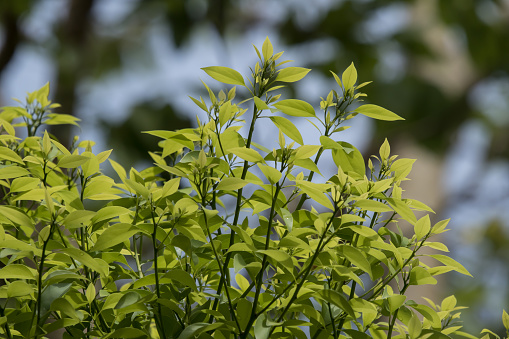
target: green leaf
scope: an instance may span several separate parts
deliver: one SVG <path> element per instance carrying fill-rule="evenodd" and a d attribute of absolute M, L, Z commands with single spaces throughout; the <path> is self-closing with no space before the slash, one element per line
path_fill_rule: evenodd
<path fill-rule="evenodd" d="M 254 328 L 255 339 L 268 339 L 270 334 L 271 328 L 271 326 L 267 324 L 267 316 L 268 318 L 267 312 L 263 313 L 257 318 L 255 323 Z"/>
<path fill-rule="evenodd" d="M 246 299 L 240 299 L 237 303 L 236 305 L 237 317 L 242 331 L 245 329 L 249 321 L 253 306 L 251 302 Z"/>
<path fill-rule="evenodd" d="M 20 156 L 15 152 L 8 148 L 3 146 L 0 146 L 0 160 L 5 160 L 18 163 L 24 165 L 24 163 Z"/>
<path fill-rule="evenodd" d="M 127 307 L 132 305 L 139 301 L 141 297 L 140 296 L 139 294 L 133 291 L 129 291 L 122 295 L 122 296 L 117 303 L 114 308 L 115 309 L 119 309 Z"/>
<path fill-rule="evenodd" d="M 13 166 L 8 166 L 1 168 L 0 169 L 0 179 L 9 179 L 21 177 L 26 176 L 30 174 L 30 172 L 24 168 L 16 166 L 17 165 L 11 165 Z"/>
<path fill-rule="evenodd" d="M 362 252 L 356 248 L 349 245 L 345 245 L 341 247 L 343 255 L 353 264 L 363 271 L 369 274 L 369 275 L 373 280 L 373 277 L 370 263 Z"/>
<path fill-rule="evenodd" d="M 60 158 L 60 159 L 57 165 L 58 167 L 65 168 L 74 168 L 78 167 L 86 162 L 90 160 L 90 158 L 85 156 L 79 155 L 65 155 Z"/>
<path fill-rule="evenodd" d="M 303 180 L 296 180 L 296 186 L 298 187 L 313 200 L 318 203 L 327 208 L 333 210 L 333 206 L 331 202 L 328 197 L 324 194 L 325 192 L 324 188 L 328 185 L 314 183 Z"/>
<path fill-rule="evenodd" d="M 364 159 L 362 155 L 355 147 L 348 143 L 344 142 L 337 142 L 343 149 L 335 149 L 332 151 L 333 159 L 336 165 L 342 169 L 346 173 L 352 172 L 356 173 L 362 177 L 365 175 L 365 166 Z"/>
<path fill-rule="evenodd" d="M 104 337 L 105 338 L 119 338 L 123 339 L 142 338 L 149 338 L 149 337 L 145 332 L 141 330 L 136 328 L 130 327 L 129 328 L 125 327 L 126 328 L 120 328 L 115 330 L 110 334 Z"/>
<path fill-rule="evenodd" d="M 96 295 L 96 291 L 95 287 L 93 283 L 90 283 L 85 292 L 85 295 L 87 300 L 89 304 L 94 300 Z"/>
<path fill-rule="evenodd" d="M 502 319 L 503 325 L 507 331 L 508 329 L 509 331 L 509 315 L 504 309 L 503 312 Z"/>
<path fill-rule="evenodd" d="M 417 220 L 413 212 L 409 207 L 403 200 L 394 198 L 387 198 L 386 200 L 394 210 L 398 214 L 405 220 L 412 224 L 414 226 L 417 221 Z"/>
<path fill-rule="evenodd" d="M 212 331 L 225 327 L 225 324 L 218 322 L 212 324 L 201 322 L 196 322 L 192 324 L 187 326 L 186 326 L 184 330 L 179 334 L 178 339 L 185 339 L 198 338 L 196 337 L 203 338 L 213 338 L 211 337 L 203 337 L 203 335 L 199 336 L 201 334 L 205 332 Z M 215 332 L 220 334 L 220 331 Z"/>
<path fill-rule="evenodd" d="M 357 80 L 357 71 L 355 67 L 353 61 L 348 68 L 344 71 L 342 77 L 342 81 L 345 91 L 347 91 L 354 86 Z"/>
<path fill-rule="evenodd" d="M 437 280 L 431 276 L 431 274 L 425 269 L 423 267 L 417 266 L 412 269 L 410 273 L 410 285 L 424 285 L 429 284 L 433 285 L 437 284 Z"/>
<path fill-rule="evenodd" d="M 374 240 L 379 238 L 379 236 L 377 232 L 371 228 L 365 226 L 359 225 L 351 225 L 347 227 L 356 233 L 366 238 Z"/>
<path fill-rule="evenodd" d="M 73 284 L 72 282 L 60 282 L 62 283 L 57 283 L 46 286 L 43 291 L 41 297 L 41 307 L 43 311 L 42 313 L 50 309 L 52 303 L 57 299 L 61 297 L 68 292 Z"/>
<path fill-rule="evenodd" d="M 57 298 L 51 303 L 50 310 L 53 311 L 59 311 L 64 315 L 70 318 L 77 319 L 79 319 L 76 313 L 76 310 L 74 306 L 67 300 L 63 298 Z"/>
<path fill-rule="evenodd" d="M 392 112 L 386 109 L 376 105 L 370 104 L 366 104 L 361 106 L 354 110 L 356 112 L 365 115 L 365 116 L 379 120 L 390 121 L 400 120 L 404 120 L 403 118 Z"/>
<path fill-rule="evenodd" d="M 109 277 L 109 266 L 104 260 L 96 258 L 92 258 L 89 254 L 81 250 L 76 248 L 68 247 L 69 248 L 62 249 L 61 252 L 67 254 L 75 260 L 79 262 L 84 266 L 90 268 L 95 271 L 99 273 L 103 277 Z"/>
<path fill-rule="evenodd" d="M 295 160 L 294 163 L 295 166 L 298 166 L 302 168 L 307 169 L 320 175 L 322 175 L 321 174 L 318 167 L 317 166 L 311 159 L 307 158 L 308 159 L 303 159 Z"/>
<path fill-rule="evenodd" d="M 342 87 L 342 84 L 340 79 L 337 74 L 332 71 L 330 71 L 332 74 L 335 80 L 340 87 Z"/>
<path fill-rule="evenodd" d="M 112 247 L 127 240 L 140 230 L 136 228 L 130 224 L 124 223 L 118 223 L 110 226 L 99 236 L 95 244 L 90 251 L 94 252 L 99 251 L 103 251 Z"/>
<path fill-rule="evenodd" d="M 19 297 L 28 295 L 32 295 L 36 290 L 34 285 L 32 285 L 20 280 L 16 280 L 12 282 L 7 286 L 7 296 L 10 298 Z"/>
<path fill-rule="evenodd" d="M 350 304 L 343 295 L 334 290 L 326 289 L 322 289 L 324 290 L 319 290 L 318 293 L 322 298 L 324 300 L 331 303 L 336 306 L 340 308 L 344 311 L 350 316 L 355 319 L 355 313 L 352 308 Z"/>
<path fill-rule="evenodd" d="M 25 226 L 32 227 L 33 223 L 31 219 L 24 213 L 18 210 L 16 207 L 10 206 L 1 205 L 0 208 L 0 214 L 2 215 L 14 223 L 19 225 L 21 226 Z"/>
<path fill-rule="evenodd" d="M 81 120 L 80 119 L 74 116 L 67 114 L 61 114 L 51 113 L 47 115 L 47 119 L 45 121 L 44 119 L 44 124 L 49 125 L 54 125 L 69 124 L 77 126 L 79 126 L 77 122 Z"/>
<path fill-rule="evenodd" d="M 289 254 L 280 250 L 272 250 L 268 249 L 270 250 L 258 250 L 257 253 L 260 253 L 268 256 L 276 261 L 276 263 L 280 263 L 286 268 L 290 270 L 293 268 L 293 263 L 291 258 Z"/>
<path fill-rule="evenodd" d="M 263 158 L 259 153 L 252 149 L 244 147 L 237 147 L 233 148 L 230 148 L 228 151 L 243 159 L 247 161 L 257 163 L 255 162 L 260 162 L 264 163 L 265 162 Z"/>
<path fill-rule="evenodd" d="M 404 295 L 393 295 L 389 297 L 388 296 L 387 301 L 389 306 L 389 310 L 391 314 L 395 314 L 393 313 L 402 306 L 406 300 L 407 297 Z"/>
<path fill-rule="evenodd" d="M 272 185 L 273 184 L 278 183 L 282 176 L 282 173 L 277 169 L 273 167 L 265 165 L 259 164 L 258 165 L 258 166 L 262 172 Z"/>
<path fill-rule="evenodd" d="M 305 159 L 309 159 L 312 156 L 316 154 L 321 147 L 322 146 L 316 145 L 303 145 L 294 150 L 296 151 L 294 153 L 295 160 Z"/>
<path fill-rule="evenodd" d="M 291 121 L 283 117 L 275 116 L 270 117 L 270 118 L 273 122 L 282 132 L 293 140 L 302 145 L 304 144 L 302 137 L 299 131 Z"/>
<path fill-rule="evenodd" d="M 306 76 L 310 70 L 310 69 L 299 67 L 288 67 L 279 71 L 276 81 L 285 82 L 292 83 L 290 82 L 295 82 L 300 80 Z"/>
<path fill-rule="evenodd" d="M 414 305 L 410 305 L 412 308 L 416 310 L 421 314 L 427 319 L 428 319 L 434 328 L 440 328 L 441 326 L 441 320 L 439 316 L 435 310 L 430 307 L 425 305 L 415 304 Z"/>
<path fill-rule="evenodd" d="M 13 180 L 11 184 L 11 192 L 23 192 L 31 190 L 38 188 L 41 181 L 39 178 L 29 177 L 21 177 Z"/>
<path fill-rule="evenodd" d="M 371 339 L 374 338 L 365 333 L 357 330 L 349 329 L 344 329 L 343 331 L 348 334 L 351 338 L 360 339 Z"/>
<path fill-rule="evenodd" d="M 323 135 L 321 136 L 320 137 L 320 142 L 324 149 L 332 149 L 341 150 L 342 148 L 342 147 L 339 143 L 328 137 Z"/>
<path fill-rule="evenodd" d="M 437 254 L 433 254 L 435 255 L 428 255 L 431 257 L 439 261 L 445 265 L 451 267 L 456 271 L 465 275 L 472 276 L 465 268 L 465 267 L 453 259 L 445 255 Z"/>
<path fill-rule="evenodd" d="M 62 223 L 69 229 L 82 227 L 82 225 L 88 225 L 92 219 L 96 214 L 97 213 L 93 211 L 83 210 L 76 210 L 72 212 L 64 219 Z"/>
<path fill-rule="evenodd" d="M 265 61 L 268 61 L 273 55 L 273 47 L 268 37 L 269 36 L 267 36 L 262 46 L 262 54 L 264 58 Z"/>
<path fill-rule="evenodd" d="M 457 300 L 455 296 L 453 295 L 451 295 L 442 300 L 440 307 L 440 310 L 443 311 L 451 311 L 455 308 L 457 304 Z"/>
<path fill-rule="evenodd" d="M 240 73 L 230 68 L 221 66 L 213 66 L 209 67 L 202 68 L 206 73 L 214 79 L 220 82 L 227 84 L 238 85 L 245 86 L 244 79 Z"/>
<path fill-rule="evenodd" d="M 390 212 L 394 210 L 389 206 L 381 202 L 375 200 L 367 199 L 365 200 L 360 200 L 355 202 L 352 206 L 362 208 L 360 209 L 370 211 L 377 212 Z"/>
<path fill-rule="evenodd" d="M 29 268 L 24 265 L 20 264 L 10 264 L 0 269 L 0 279 L 35 279 L 35 276 Z"/>
<path fill-rule="evenodd" d="M 124 207 L 120 206 L 106 206 L 102 208 L 101 208 L 92 219 L 93 224 L 94 223 L 98 223 L 102 221 L 110 219 L 121 216 L 122 215 L 127 214 L 131 211 L 130 210 Z"/>
<path fill-rule="evenodd" d="M 263 110 L 268 110 L 269 108 L 267 104 L 262 100 L 256 96 L 253 97 L 256 106 L 258 110 L 262 111 Z"/>
<path fill-rule="evenodd" d="M 411 339 L 415 339 L 418 338 L 421 333 L 422 329 L 422 324 L 421 320 L 417 317 L 415 313 L 412 312 L 412 316 L 409 322 L 408 326 L 408 330 Z"/>
<path fill-rule="evenodd" d="M 231 119 L 232 115 L 232 106 L 230 101 L 226 101 L 226 102 L 222 104 L 219 110 L 219 120 L 220 126 L 223 126 L 224 125 Z"/>
<path fill-rule="evenodd" d="M 430 219 L 428 214 L 417 221 L 414 226 L 414 230 L 417 239 L 420 239 L 427 235 L 431 228 Z"/>
<path fill-rule="evenodd" d="M 165 278 L 169 278 L 173 281 L 179 282 L 180 283 L 191 288 L 195 291 L 197 291 L 196 283 L 189 273 L 180 269 L 173 269 L 164 275 Z"/>
<path fill-rule="evenodd" d="M 14 249 L 16 250 L 32 252 L 36 255 L 38 256 L 42 255 L 42 250 L 34 246 L 29 243 L 17 239 L 8 234 L 5 234 L 5 239 L 0 241 L 0 248 Z"/>
<path fill-rule="evenodd" d="M 240 178 L 234 177 L 228 177 L 221 180 L 217 187 L 217 190 L 237 190 L 247 185 L 248 183 L 247 181 Z"/>
<path fill-rule="evenodd" d="M 315 112 L 312 106 L 308 103 L 304 101 L 296 99 L 285 99 L 287 100 L 282 100 L 278 102 L 273 105 L 275 107 L 280 111 L 286 114 L 291 116 L 304 117 L 315 117 Z"/>

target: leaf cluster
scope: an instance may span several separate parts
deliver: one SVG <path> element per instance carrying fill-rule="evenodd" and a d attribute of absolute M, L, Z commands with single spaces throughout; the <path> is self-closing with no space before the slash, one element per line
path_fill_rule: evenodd
<path fill-rule="evenodd" d="M 386 121 L 401 119 L 398 115 L 378 106 L 360 102 L 367 95 L 358 91 L 368 83 L 357 85 L 356 67 L 352 64 L 339 76 L 332 72 L 338 86 L 321 99 L 319 114 L 310 103 L 296 99 L 282 99 L 276 91 L 288 83 L 300 81 L 310 70 L 298 67 L 283 67 L 282 52 L 274 54 L 272 44 L 266 38 L 249 78 L 228 67 L 206 67 L 203 71 L 221 83 L 238 86 L 250 96 L 240 103 L 236 99 L 236 86 L 216 94 L 204 82 L 209 98 L 190 99 L 208 115 L 196 128 L 173 131 L 159 130 L 146 132 L 160 139 L 160 149 L 150 153 L 155 165 L 141 171 L 126 169 L 110 158 L 111 151 L 94 154 L 92 141 L 75 141 L 69 150 L 47 133 L 36 134 L 41 124 L 76 123 L 75 118 L 50 112 L 56 106 L 47 100 L 49 85 L 28 95 L 25 107 L 6 107 L 0 114 L 0 184 L 2 191 L 0 210 L 0 280 L 0 333 L 7 338 L 41 338 L 61 329 L 65 338 L 387 338 L 447 338 L 452 335 L 473 337 L 461 331 L 457 302 L 453 295 L 438 305 L 429 300 L 424 304 L 404 296 L 409 287 L 437 283 L 435 276 L 451 271 L 470 275 L 463 266 L 445 254 L 422 254 L 423 247 L 447 253 L 447 246 L 431 238 L 446 231 L 448 219 L 432 225 L 428 214 L 418 219 L 416 211 L 433 212 L 424 203 L 404 197 L 402 186 L 415 161 L 392 156 L 387 139 L 366 165 L 362 154 L 352 145 L 339 139 L 344 123 L 359 114 Z M 279 131 L 277 148 L 270 150 L 252 140 L 255 128 L 263 128 L 263 123 L 273 123 Z M 322 133 L 316 145 L 305 144 L 298 128 L 285 116 L 305 118 Z M 320 175 L 320 156 L 330 151 L 338 173 L 318 184 L 312 177 Z M 16 137 L 15 127 L 26 126 L 29 135 L 23 141 Z M 109 163 L 118 178 L 114 179 L 104 174 L 100 164 Z M 423 257 L 435 258 L 435 265 L 425 264 Z M 239 131 L 246 126 L 245 136 Z"/>

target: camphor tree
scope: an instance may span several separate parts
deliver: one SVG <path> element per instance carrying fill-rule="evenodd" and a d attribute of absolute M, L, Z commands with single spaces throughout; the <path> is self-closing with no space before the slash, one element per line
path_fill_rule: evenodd
<path fill-rule="evenodd" d="M 403 196 L 402 184 L 415 161 L 391 155 L 387 140 L 367 164 L 356 147 L 339 140 L 344 122 L 360 114 L 379 120 L 399 120 L 400 116 L 373 104 L 356 105 L 367 95 L 358 91 L 368 83 L 357 85 L 357 71 L 352 63 L 340 77 L 332 73 L 339 86 L 320 101 L 320 113 L 316 113 L 312 105 L 299 99 L 281 99 L 277 91 L 285 84 L 301 80 L 310 70 L 298 67 L 282 67 L 282 52 L 275 54 L 268 37 L 260 51 L 255 48 L 260 60 L 247 78 L 227 67 L 207 67 L 203 70 L 218 82 L 241 87 L 248 100 L 236 101 L 236 86 L 216 94 L 206 85 L 210 101 L 191 99 L 209 118 L 193 129 L 146 132 L 161 139 L 159 152 L 149 152 L 156 165 L 141 171 L 124 168 L 109 158 L 111 151 L 93 154 L 93 141 L 75 141 L 69 150 L 40 128 L 48 124 L 77 123 L 77 118 L 51 112 L 57 105 L 48 101 L 49 85 L 29 94 L 23 107 L 4 107 L 0 115 L 0 182 L 3 194 L 0 209 L 0 280 L 0 333 L 7 338 L 43 338 L 60 329 L 64 338 L 386 338 L 447 338 L 452 335 L 476 338 L 462 331 L 455 296 L 448 297 L 439 305 L 429 300 L 409 300 L 404 294 L 411 285 L 436 284 L 434 276 L 454 270 L 469 275 L 464 267 L 444 254 L 422 254 L 420 250 L 425 247 L 444 252 L 448 247 L 430 238 L 446 231 L 447 220 L 432 225 L 427 215 L 417 220 L 414 211 L 433 212 L 423 203 Z M 252 140 L 254 130 L 272 122 L 279 130 L 279 147 L 271 151 Z M 305 145 L 298 129 L 281 114 L 305 118 L 322 133 L 316 145 Z M 331 152 L 338 172 L 324 183 L 313 182 L 315 174 L 320 175 L 319 160 L 324 152 Z M 108 160 L 119 179 L 109 178 L 99 167 Z M 29 136 L 20 140 L 14 127 L 26 127 Z M 434 258 L 439 265 L 431 267 L 420 261 L 423 256 Z M 246 124 L 247 138 L 238 132 Z"/>

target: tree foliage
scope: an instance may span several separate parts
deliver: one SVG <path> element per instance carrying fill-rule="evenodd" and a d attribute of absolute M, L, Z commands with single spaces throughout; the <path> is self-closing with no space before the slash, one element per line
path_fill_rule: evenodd
<path fill-rule="evenodd" d="M 423 247 L 447 253 L 447 247 L 431 238 L 446 231 L 448 220 L 432 224 L 428 215 L 417 218 L 415 211 L 433 212 L 424 203 L 404 197 L 401 186 L 415 161 L 392 156 L 387 139 L 367 164 L 356 147 L 339 139 L 344 123 L 359 114 L 380 120 L 397 120 L 401 117 L 379 106 L 362 103 L 364 83 L 358 84 L 356 67 L 352 64 L 339 76 L 332 72 L 338 86 L 320 100 L 318 114 L 310 103 L 294 98 L 284 98 L 277 91 L 289 83 L 301 80 L 310 70 L 298 67 L 281 67 L 285 64 L 267 37 L 260 51 L 255 47 L 259 60 L 247 78 L 229 67 L 207 67 L 203 70 L 217 81 L 238 86 L 248 99 L 237 101 L 237 86 L 216 93 L 204 83 L 209 98 L 190 98 L 209 118 L 198 122 L 198 127 L 171 131 L 159 130 L 146 132 L 159 139 L 160 150 L 150 153 L 155 165 L 142 170 L 126 169 L 110 158 L 111 150 L 94 155 L 92 141 L 75 141 L 68 149 L 40 127 L 52 124 L 77 124 L 76 117 L 51 112 L 57 105 L 48 101 L 49 85 L 29 94 L 22 107 L 4 107 L 1 113 L 0 182 L 3 192 L 0 210 L 1 287 L 0 330 L 5 338 L 41 338 L 63 328 L 65 338 L 331 338 L 401 337 L 420 338 L 446 338 L 452 335 L 473 337 L 461 331 L 458 306 L 453 295 L 438 304 L 409 299 L 404 295 L 410 287 L 437 283 L 435 276 L 451 271 L 470 275 L 463 266 L 444 254 L 423 254 Z M 278 147 L 270 150 L 252 139 L 254 130 L 272 122 L 278 128 Z M 322 133 L 314 145 L 304 143 L 301 133 L 287 116 L 305 119 Z M 320 173 L 320 157 L 330 151 L 338 172 L 321 184 L 312 178 Z M 119 178 L 113 179 L 102 172 L 108 162 Z M 23 140 L 17 136 L 15 127 L 26 127 L 28 135 Z M 421 260 L 425 257 L 436 259 L 430 267 Z"/>

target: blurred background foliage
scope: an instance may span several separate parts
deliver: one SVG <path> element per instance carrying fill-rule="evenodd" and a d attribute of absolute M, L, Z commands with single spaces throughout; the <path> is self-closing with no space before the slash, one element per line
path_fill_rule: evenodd
<path fill-rule="evenodd" d="M 509 8 L 509 0 L 320 0 L 314 1 L 222 0 L 17 0 L 0 2 L 0 93 L 4 105 L 12 104 L 8 96 L 16 85 L 26 92 L 39 88 L 43 83 L 31 84 L 31 80 L 51 80 L 54 101 L 62 104 L 61 112 L 77 115 L 83 120 L 83 135 L 100 129 L 102 133 L 93 135 L 115 150 L 116 158 L 125 165 L 149 161 L 146 151 L 156 149 L 155 139 L 140 134 L 140 130 L 175 129 L 193 125 L 196 111 L 186 96 L 204 94 L 198 79 L 205 75 L 186 69 L 189 60 L 196 60 L 200 67 L 216 64 L 233 67 L 246 74 L 250 63 L 244 63 L 244 46 L 260 45 L 267 34 L 280 50 L 287 50 L 286 57 L 297 59 L 298 65 L 314 69 L 307 87 L 290 89 L 317 103 L 314 89 L 329 78 L 329 69 L 340 73 L 352 60 L 359 71 L 359 79 L 375 81 L 367 90 L 370 100 L 405 117 L 406 121 L 369 125 L 362 137 L 364 154 L 374 154 L 386 135 L 397 153 L 423 162 L 414 179 L 424 185 L 408 187 L 409 194 L 430 204 L 441 218 L 453 217 L 450 244 L 457 257 L 476 276 L 474 280 L 448 279 L 448 289 L 435 292 L 441 297 L 456 292 L 460 304 L 472 307 L 464 313 L 467 330 L 477 332 L 484 326 L 503 332 L 500 319 L 502 308 L 509 306 L 509 214 Z M 52 129 L 53 133 L 63 140 L 69 140 L 74 131 Z"/>

